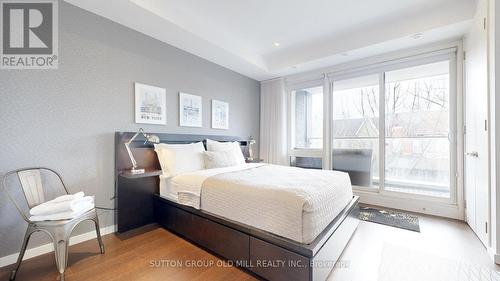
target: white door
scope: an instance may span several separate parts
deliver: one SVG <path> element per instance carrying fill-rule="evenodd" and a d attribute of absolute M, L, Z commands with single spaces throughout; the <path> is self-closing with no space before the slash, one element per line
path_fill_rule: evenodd
<path fill-rule="evenodd" d="M 486 1 L 478 1 L 477 13 L 472 28 L 467 37 L 465 43 L 465 127 L 465 182 L 466 216 L 467 222 L 482 242 L 487 246 L 488 244 L 488 220 L 489 206 L 488 189 L 489 185 L 488 150 L 488 110 L 488 100 L 487 102 L 488 88 L 487 51 L 487 32 L 485 28 L 483 19 L 486 17 Z"/>

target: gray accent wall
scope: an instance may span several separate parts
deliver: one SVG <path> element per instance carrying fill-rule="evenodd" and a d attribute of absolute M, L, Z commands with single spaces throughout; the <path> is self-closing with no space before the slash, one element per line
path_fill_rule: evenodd
<path fill-rule="evenodd" d="M 71 5 L 60 0 L 59 5 L 59 70 L 0 70 L 0 126 L 2 130 L 0 138 L 0 176 L 10 170 L 28 166 L 46 166 L 59 170 L 72 192 L 81 191 L 96 195 L 96 205 L 114 208 L 114 201 L 110 200 L 114 192 L 114 131 L 134 131 L 142 127 L 149 132 L 192 134 L 204 134 L 259 137 L 260 86 L 258 82 L 215 64 Z M 167 89 L 167 125 L 143 125 L 134 123 L 134 81 Z M 19 252 L 26 225 L 2 190 L 0 194 L 0 257 Z M 203 96 L 203 128 L 178 127 L 178 91 Z M 211 130 L 211 98 L 228 102 L 230 106 L 229 130 Z M 113 225 L 113 212 L 100 210 L 101 227 Z M 35 234 L 29 245 L 30 248 L 51 242 L 44 234 Z M 77 227 L 73 235 L 91 231 L 91 223 Z"/>

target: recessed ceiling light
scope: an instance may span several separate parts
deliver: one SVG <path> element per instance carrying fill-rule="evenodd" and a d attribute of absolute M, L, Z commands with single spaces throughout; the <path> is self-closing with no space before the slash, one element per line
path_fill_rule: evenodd
<path fill-rule="evenodd" d="M 419 39 L 422 38 L 423 34 L 421 33 L 418 33 L 411 35 L 411 38 L 415 39 Z"/>
<path fill-rule="evenodd" d="M 274 42 L 273 45 L 275 47 L 279 47 L 280 45 L 280 43 L 276 42 Z"/>

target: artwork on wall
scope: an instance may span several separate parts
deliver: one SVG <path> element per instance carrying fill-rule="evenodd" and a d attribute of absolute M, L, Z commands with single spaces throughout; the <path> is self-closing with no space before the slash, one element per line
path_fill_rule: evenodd
<path fill-rule="evenodd" d="M 151 124 L 155 124 L 166 125 L 166 89 L 147 85 L 138 83 L 134 83 L 135 89 L 135 123 Z"/>
<path fill-rule="evenodd" d="M 212 100 L 212 128 L 217 129 L 228 129 L 229 127 L 229 104 L 226 102 L 216 100 Z"/>
<path fill-rule="evenodd" d="M 179 112 L 180 110 L 179 122 L 180 126 L 195 127 L 202 127 L 202 97 L 200 96 L 193 95 L 180 92 L 179 95 Z"/>

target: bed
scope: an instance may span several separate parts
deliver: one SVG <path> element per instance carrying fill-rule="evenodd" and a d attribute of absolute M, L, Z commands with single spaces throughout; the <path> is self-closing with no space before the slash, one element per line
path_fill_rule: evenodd
<path fill-rule="evenodd" d="M 202 170 L 184 173 L 172 177 L 160 176 L 160 196 L 180 204 L 193 207 L 224 218 L 242 223 L 300 243 L 310 244 L 342 210 L 349 202 L 353 196 L 349 178 L 346 173 L 331 171 L 330 172 L 272 165 L 251 163 L 228 167 Z"/>
<path fill-rule="evenodd" d="M 358 198 L 353 196 L 349 176 L 342 172 L 316 170 L 252 163 L 220 168 L 191 171 L 174 175 L 161 175 L 151 185 L 157 184 L 156 191 L 151 196 L 154 221 L 167 229 L 200 246 L 226 259 L 234 265 L 238 266 L 268 280 L 325 280 L 358 225 Z M 203 140 L 206 136 L 159 134 L 161 141 L 169 143 L 187 143 Z M 116 150 L 117 173 L 125 164 L 121 152 L 121 144 L 130 137 L 132 133 L 116 133 Z M 159 162 L 150 156 L 152 148 L 137 141 L 135 151 L 142 151 L 145 165 L 158 168 Z M 221 141 L 234 141 L 240 138 L 208 136 Z M 239 141 L 243 147 L 247 143 Z"/>

